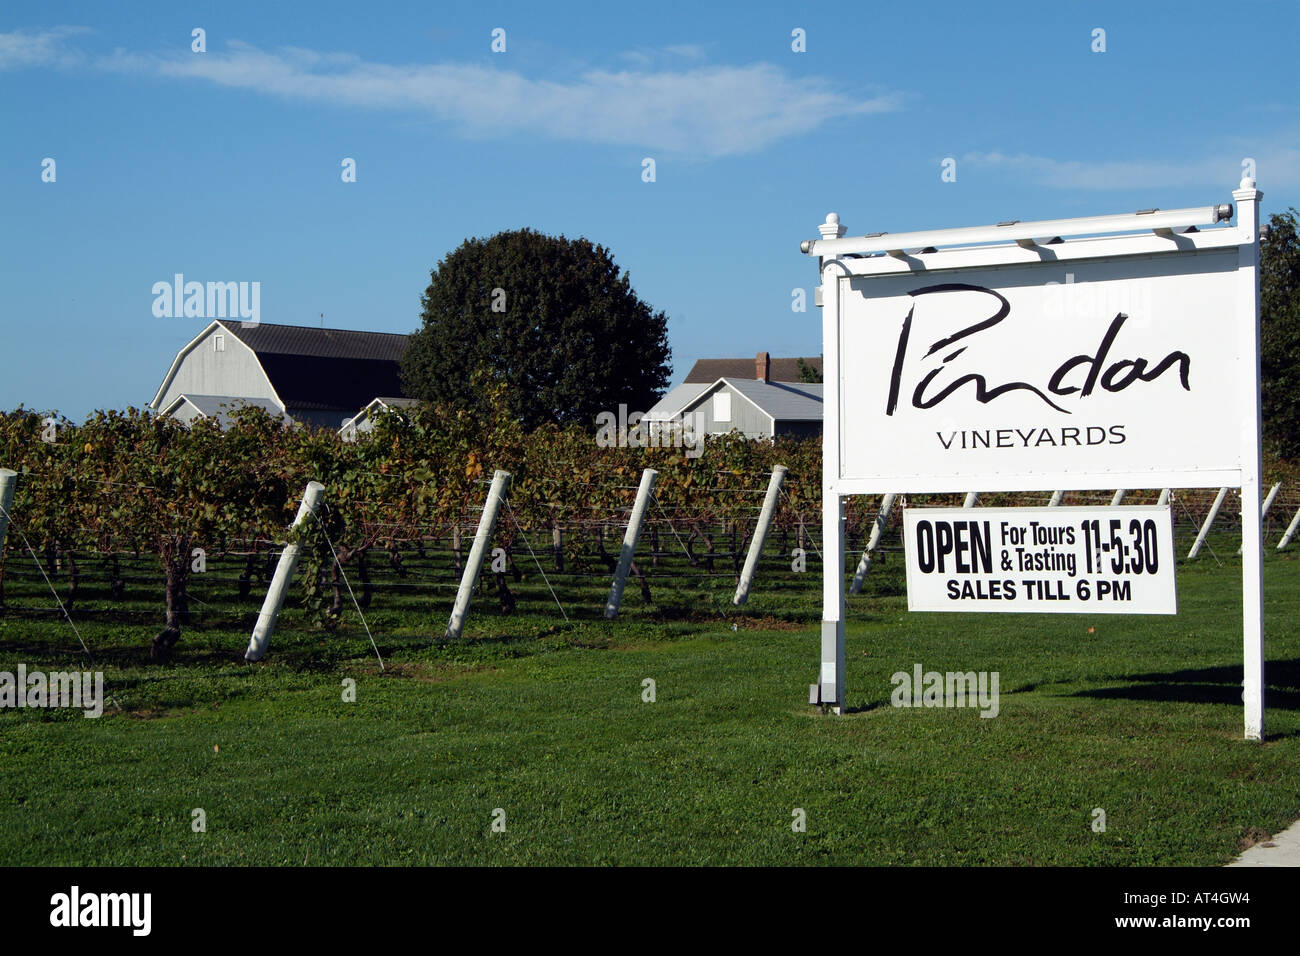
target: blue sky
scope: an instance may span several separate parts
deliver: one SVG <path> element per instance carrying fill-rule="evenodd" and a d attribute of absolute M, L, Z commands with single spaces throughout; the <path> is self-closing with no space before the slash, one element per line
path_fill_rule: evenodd
<path fill-rule="evenodd" d="M 177 351 L 206 320 L 154 317 L 152 285 L 182 271 L 190 281 L 260 281 L 263 322 L 410 332 L 431 267 L 465 238 L 525 226 L 606 244 L 643 298 L 667 314 L 677 382 L 698 357 L 819 354 L 820 311 L 791 312 L 791 289 L 816 285 L 815 267 L 797 247 L 833 209 L 854 235 L 1230 202 L 1245 156 L 1255 159 L 1265 215 L 1300 204 L 1300 97 L 1294 75 L 1300 3 L 1084 2 L 844 4 L 834 16 L 799 4 L 640 4 L 214 3 L 8 3 L 0 12 L 0 405 L 58 409 L 76 421 L 92 408 L 144 407 Z M 341 182 L 342 158 L 357 160 L 357 182 Z M 207 53 L 191 52 L 193 28 L 205 29 Z M 57 181 L 41 182 L 44 158 L 56 160 Z M 655 158 L 656 182 L 642 182 L 643 158 Z M 506 52 L 491 52 L 493 29 L 505 29 Z M 806 30 L 806 53 L 792 51 L 793 29 Z M 956 159 L 956 182 L 941 181 L 942 162 Z M 1092 52 L 1095 28 L 1105 30 L 1105 52 Z"/>

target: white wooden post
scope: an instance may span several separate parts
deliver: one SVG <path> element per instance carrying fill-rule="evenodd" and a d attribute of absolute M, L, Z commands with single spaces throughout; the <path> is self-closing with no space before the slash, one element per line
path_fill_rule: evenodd
<path fill-rule="evenodd" d="M 1169 504 L 1171 497 L 1171 489 L 1166 488 L 1161 491 L 1158 499 L 1157 506 L 1162 507 Z"/>
<path fill-rule="evenodd" d="M 249 642 L 245 655 L 246 661 L 260 661 L 265 655 L 299 558 L 299 545 L 288 542 L 282 552 Z M 291 530 L 297 529 L 316 509 L 325 488 L 320 482 L 309 481 Z"/>
<path fill-rule="evenodd" d="M 605 619 L 614 620 L 618 614 L 627 576 L 634 558 L 644 516 L 658 475 L 657 471 L 648 468 L 643 471 L 636 498 L 625 533 L 614 577 L 604 613 Z"/>
<path fill-rule="evenodd" d="M 888 493 L 883 497 L 880 509 L 873 524 L 867 545 L 863 553 L 850 588 L 850 593 L 855 594 L 860 593 L 866 576 L 870 569 L 872 563 L 871 556 L 877 546 L 885 525 L 887 521 L 896 497 L 895 493 Z"/>
<path fill-rule="evenodd" d="M 845 581 L 842 501 L 837 486 L 840 476 L 840 379 L 839 356 L 840 314 L 839 291 L 843 271 L 837 259 L 820 262 L 820 278 L 822 283 L 824 376 L 822 505 L 823 569 L 823 610 L 818 683 L 810 689 L 810 702 L 830 707 L 835 714 L 842 714 L 845 703 Z M 842 238 L 846 231 L 837 214 L 831 212 L 819 229 L 822 239 Z"/>
<path fill-rule="evenodd" d="M 1119 489 L 1115 491 L 1111 501 L 1111 507 L 1116 507 L 1123 503 L 1127 491 L 1123 489 Z"/>
<path fill-rule="evenodd" d="M 2 555 L 16 486 L 17 473 L 11 469 L 0 468 L 0 555 Z"/>
<path fill-rule="evenodd" d="M 1277 550 L 1283 550 L 1290 542 L 1300 527 L 1300 509 L 1298 509 L 1277 547 Z"/>
<path fill-rule="evenodd" d="M 1187 556 L 1188 561 L 1196 558 L 1220 509 L 1229 489 L 1223 486 L 1219 491 L 1200 529 L 1192 547 Z"/>
<path fill-rule="evenodd" d="M 1048 507 L 1056 507 L 1060 505 L 1063 498 L 1064 492 L 1059 490 L 1053 493 L 1048 503 Z"/>
<path fill-rule="evenodd" d="M 451 616 L 444 634 L 444 639 L 455 640 L 461 637 L 473 591 L 491 538 L 510 475 L 506 471 L 496 470 L 481 515 L 477 531 L 468 558 L 465 563 Z"/>
<path fill-rule="evenodd" d="M 1259 257 L 1259 203 L 1262 197 L 1253 178 L 1247 177 L 1233 193 L 1240 235 L 1238 279 L 1238 306 L 1246 320 L 1239 322 L 1238 363 L 1243 372 L 1240 377 L 1242 501 L 1259 501 L 1262 470 L 1260 395 Z M 1244 708 L 1244 737 L 1261 741 L 1264 733 L 1264 648 L 1262 574 L 1262 515 L 1259 509 L 1251 507 L 1242 510 L 1242 531 Z"/>
<path fill-rule="evenodd" d="M 740 605 L 745 604 L 776 507 L 780 491 L 788 468 L 782 465 L 776 465 L 773 469 L 760 515 L 751 539 L 748 553 L 738 586 L 733 599 L 733 604 Z"/>

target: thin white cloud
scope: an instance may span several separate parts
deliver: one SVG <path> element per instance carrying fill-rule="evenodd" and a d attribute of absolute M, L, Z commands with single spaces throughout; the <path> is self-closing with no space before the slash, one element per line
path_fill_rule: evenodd
<path fill-rule="evenodd" d="M 1246 158 L 1254 159 L 1257 181 L 1266 193 L 1271 185 L 1276 188 L 1294 188 L 1300 185 L 1300 149 L 1268 144 L 1259 148 L 1183 160 L 1131 160 L 1097 161 L 1063 160 L 1035 155 L 970 152 L 961 158 L 960 163 L 980 168 L 1018 173 L 1036 184 L 1055 188 L 1089 190 L 1143 189 L 1198 186 L 1235 188 L 1242 174 L 1242 163 Z"/>
<path fill-rule="evenodd" d="M 67 44 L 67 37 L 82 35 L 91 32 L 85 27 L 61 26 L 46 30 L 34 31 L 18 30 L 11 33 L 0 33 L 0 71 L 39 66 L 72 66 L 84 62 L 85 58 L 81 53 Z"/>
<path fill-rule="evenodd" d="M 825 79 L 792 76 L 772 64 L 654 69 L 590 70 L 570 79 L 533 79 L 510 70 L 470 64 L 392 65 L 367 61 L 355 55 L 290 48 L 269 51 L 234 41 L 223 51 L 167 57 L 121 51 L 88 61 L 93 68 L 199 81 L 299 102 L 326 103 L 345 107 L 418 111 L 452 124 L 471 137 L 521 135 L 622 146 L 708 158 L 758 151 L 782 139 L 805 135 L 831 120 L 900 110 L 902 97 L 894 92 L 863 96 L 844 91 Z M 50 30 L 44 34 L 0 34 L 0 67 L 8 61 L 14 66 L 67 65 L 68 46 Z M 667 50 L 677 60 L 698 60 L 703 50 L 685 45 Z"/>

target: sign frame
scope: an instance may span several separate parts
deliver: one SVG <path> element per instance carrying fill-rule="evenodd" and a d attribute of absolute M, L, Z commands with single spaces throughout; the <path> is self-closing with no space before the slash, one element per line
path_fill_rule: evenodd
<path fill-rule="evenodd" d="M 1233 194 L 1237 225 L 1216 225 L 1232 218 L 1234 208 L 1227 205 L 1105 216 L 848 238 L 837 214 L 831 212 L 819 229 L 822 238 L 801 242 L 801 252 L 818 261 L 823 325 L 823 377 L 826 382 L 823 425 L 823 605 L 819 678 L 813 698 L 839 715 L 845 707 L 845 563 L 843 499 L 846 495 L 903 492 L 1046 491 L 1066 487 L 1083 491 L 1124 487 L 1240 487 L 1243 505 L 1260 499 L 1262 471 L 1260 391 L 1259 266 L 1259 206 L 1263 196 L 1252 177 L 1245 177 Z M 1234 336 L 1238 354 L 1239 467 L 1230 470 L 1169 472 L 1154 461 L 1149 472 L 1123 475 L 1071 474 L 999 476 L 995 486 L 949 487 L 892 474 L 853 479 L 844 477 L 844 385 L 846 373 L 841 353 L 846 283 L 858 277 L 941 274 L 946 282 L 969 270 L 1052 261 L 1067 263 L 1102 259 L 1176 256 L 1236 247 L 1235 308 L 1223 331 Z M 1242 506 L 1244 738 L 1262 741 L 1264 730 L 1263 690 L 1262 521 L 1259 507 Z"/>

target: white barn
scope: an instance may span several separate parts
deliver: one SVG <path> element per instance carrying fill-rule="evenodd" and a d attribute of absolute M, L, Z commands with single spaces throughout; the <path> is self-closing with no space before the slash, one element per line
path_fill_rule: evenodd
<path fill-rule="evenodd" d="M 157 413 L 188 421 L 201 417 L 218 417 L 224 425 L 234 407 L 243 404 L 254 405 L 295 422 L 339 428 L 379 396 L 401 396 L 400 361 L 408 342 L 408 335 L 292 326 L 216 320 L 178 352 L 149 406 Z"/>

